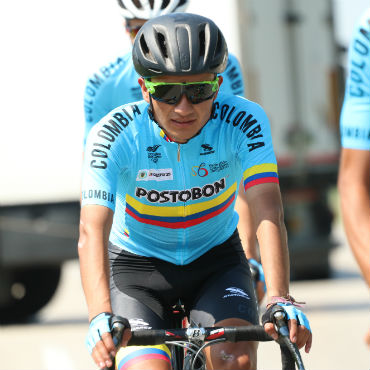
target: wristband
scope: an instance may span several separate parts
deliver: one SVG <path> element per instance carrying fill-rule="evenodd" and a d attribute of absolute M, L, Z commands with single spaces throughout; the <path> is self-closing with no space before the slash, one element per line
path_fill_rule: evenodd
<path fill-rule="evenodd" d="M 273 305 L 279 303 L 292 305 L 296 307 L 302 307 L 303 304 L 305 304 L 305 302 L 300 302 L 296 301 L 289 293 L 283 296 L 272 296 L 266 306 L 266 308 L 268 308 Z"/>

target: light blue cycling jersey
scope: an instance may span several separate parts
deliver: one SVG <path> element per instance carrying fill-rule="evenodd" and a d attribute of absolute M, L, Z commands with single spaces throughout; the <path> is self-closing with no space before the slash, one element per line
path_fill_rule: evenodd
<path fill-rule="evenodd" d="M 238 218 L 234 205 L 239 183 L 243 175 L 245 189 L 261 183 L 278 182 L 277 167 L 271 139 L 269 121 L 262 108 L 255 103 L 234 95 L 219 94 L 214 104 L 214 113 L 202 130 L 185 144 L 179 144 L 170 140 L 156 122 L 150 119 L 148 112 L 148 103 L 141 101 L 116 108 L 92 128 L 86 143 L 82 183 L 82 207 L 91 204 L 105 206 L 115 211 L 110 240 L 113 244 L 135 254 L 162 259 L 178 265 L 188 264 L 212 248 L 228 239 L 236 229 Z"/>
<path fill-rule="evenodd" d="M 348 75 L 346 83 L 346 91 L 340 119 L 342 144 L 343 148 L 370 150 L 370 7 L 365 12 L 356 26 L 352 37 L 352 41 L 349 49 L 348 70 Z"/>
<path fill-rule="evenodd" d="M 85 126 L 84 145 L 86 142 L 86 137 L 93 126 L 103 117 L 116 107 L 143 99 L 141 89 L 138 83 L 139 76 L 135 71 L 132 60 L 132 53 L 130 51 L 122 57 L 117 58 L 116 61 L 107 66 L 101 68 L 99 71 L 89 78 L 85 90 L 84 102 L 85 116 Z M 229 54 L 228 64 L 225 71 L 221 74 L 224 80 L 221 86 L 221 92 L 236 95 L 244 96 L 244 87 L 242 75 L 239 63 L 235 56 Z"/>

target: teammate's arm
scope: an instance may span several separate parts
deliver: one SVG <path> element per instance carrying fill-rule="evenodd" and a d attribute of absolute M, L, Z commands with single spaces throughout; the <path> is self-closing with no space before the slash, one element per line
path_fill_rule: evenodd
<path fill-rule="evenodd" d="M 369 251 L 370 241 L 370 151 L 343 148 L 341 154 L 338 183 L 338 187 L 340 195 L 340 202 L 343 221 L 350 246 L 359 265 L 366 282 L 370 287 L 370 255 Z"/>

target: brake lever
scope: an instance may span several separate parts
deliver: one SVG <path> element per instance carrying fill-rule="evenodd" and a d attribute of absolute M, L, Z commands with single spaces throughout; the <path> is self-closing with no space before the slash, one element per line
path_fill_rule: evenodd
<path fill-rule="evenodd" d="M 111 320 L 112 332 L 112 336 L 115 347 L 118 347 L 122 340 L 124 330 L 126 327 L 119 316 L 113 316 Z"/>
<path fill-rule="evenodd" d="M 123 334 L 124 331 L 126 327 L 121 317 L 119 316 L 113 316 L 110 321 L 112 329 L 111 332 L 112 338 L 115 346 L 117 349 L 122 340 Z M 114 370 L 115 368 L 115 358 L 111 358 L 112 362 L 112 366 L 108 368 L 109 367 L 106 367 L 102 370 Z"/>
<path fill-rule="evenodd" d="M 290 340 L 290 337 L 288 324 L 287 315 L 284 309 L 281 306 L 277 305 L 273 307 L 272 314 L 273 320 L 277 330 L 279 337 L 277 341 L 281 346 L 285 346 L 289 351 L 294 361 L 297 365 L 298 370 L 304 370 L 305 368 L 297 345 Z M 294 366 L 294 363 L 291 365 Z"/>

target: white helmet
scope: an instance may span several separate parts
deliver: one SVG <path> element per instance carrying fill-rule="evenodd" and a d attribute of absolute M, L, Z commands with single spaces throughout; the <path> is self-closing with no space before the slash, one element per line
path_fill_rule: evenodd
<path fill-rule="evenodd" d="M 121 9 L 121 13 L 124 18 L 129 19 L 137 18 L 140 19 L 150 19 L 158 16 L 165 15 L 170 13 L 179 12 L 184 12 L 188 4 L 189 0 L 118 0 L 118 3 Z"/>

